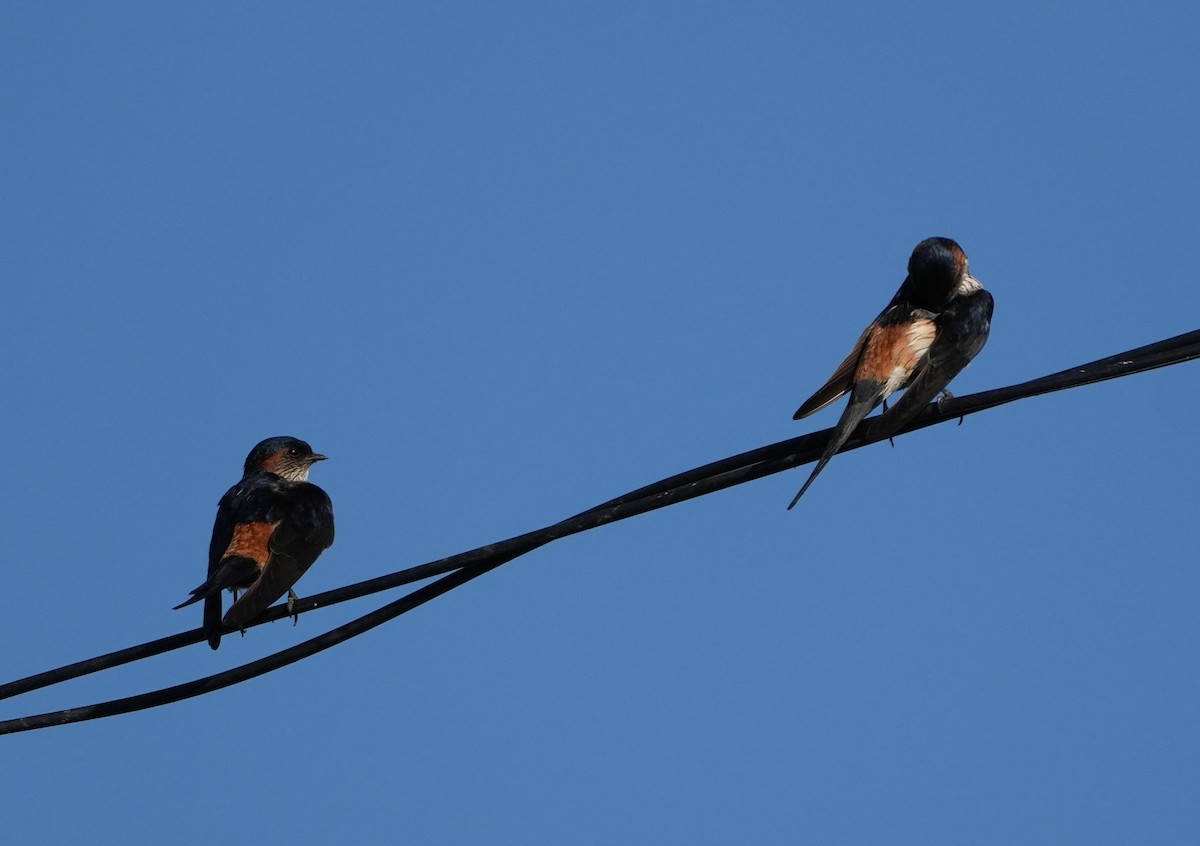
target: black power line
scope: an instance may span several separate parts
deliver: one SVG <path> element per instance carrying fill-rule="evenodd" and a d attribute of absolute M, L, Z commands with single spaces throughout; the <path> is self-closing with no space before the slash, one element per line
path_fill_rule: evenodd
<path fill-rule="evenodd" d="M 0 735 L 110 716 L 166 704 L 221 689 L 296 662 L 372 629 L 505 563 L 557 539 L 752 480 L 817 460 L 834 431 L 826 429 L 717 461 L 630 492 L 551 526 L 446 558 L 306 598 L 297 604 L 297 611 L 308 611 L 440 575 L 444 577 L 391 603 L 317 637 L 239 667 L 179 685 L 83 707 L 0 721 Z M 1117 378 L 1200 358 L 1199 330 L 1016 385 L 933 404 L 895 435 L 906 433 L 1021 399 Z M 0 685 L 2 699 L 199 642 L 205 637 L 196 629 Z M 876 429 L 877 417 L 867 420 L 840 451 L 849 451 L 884 439 Z M 287 616 L 286 606 L 276 606 L 252 625 L 258 625 Z"/>

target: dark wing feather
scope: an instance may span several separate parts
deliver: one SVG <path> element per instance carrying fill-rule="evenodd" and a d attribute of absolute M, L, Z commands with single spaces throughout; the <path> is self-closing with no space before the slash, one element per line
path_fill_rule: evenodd
<path fill-rule="evenodd" d="M 240 483 L 229 490 L 219 503 L 210 543 L 208 569 L 208 579 L 211 584 L 219 568 L 221 559 L 231 540 L 235 521 L 233 514 L 233 503 L 238 497 L 238 493 L 241 487 Z M 209 645 L 214 650 L 219 648 L 222 632 L 221 620 L 222 614 L 222 587 L 218 585 L 206 596 L 203 608 L 202 624 Z"/>

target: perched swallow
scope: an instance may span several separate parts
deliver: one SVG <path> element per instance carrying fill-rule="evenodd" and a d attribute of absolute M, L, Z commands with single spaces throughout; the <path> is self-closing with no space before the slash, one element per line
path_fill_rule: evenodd
<path fill-rule="evenodd" d="M 287 593 L 290 612 L 297 596 L 291 588 L 334 539 L 334 520 L 330 498 L 322 489 L 307 481 L 312 464 L 327 457 L 314 453 L 307 443 L 292 437 L 273 437 L 258 443 L 246 458 L 243 479 L 227 491 L 219 503 L 209 551 L 208 578 L 176 610 L 204 599 L 203 626 L 211 649 L 219 648 L 223 626 L 240 629 Z M 231 590 L 235 600 L 222 620 L 221 590 Z"/>
<path fill-rule="evenodd" d="M 979 349 L 986 338 L 991 311 L 991 297 L 968 271 L 968 259 L 958 244 L 949 238 L 928 238 L 916 246 L 908 262 L 908 275 L 888 305 L 862 334 L 850 353 L 826 383 L 795 412 L 796 421 L 821 410 L 848 392 L 851 396 L 832 437 L 811 475 L 789 505 L 790 510 L 868 414 L 895 392 L 918 381 L 923 394 L 937 383 L 936 395 Z M 931 350 L 937 347 L 942 355 L 935 374 L 929 367 Z M 943 329 L 938 318 L 961 301 L 960 311 L 954 312 Z M 902 411 L 913 416 L 925 405 L 916 399 Z M 942 344 L 937 343 L 943 330 L 947 336 Z M 982 317 L 982 338 L 979 330 Z"/>

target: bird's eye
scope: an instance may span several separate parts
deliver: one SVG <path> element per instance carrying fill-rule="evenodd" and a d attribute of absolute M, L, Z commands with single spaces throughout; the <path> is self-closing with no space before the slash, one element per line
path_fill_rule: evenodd
<path fill-rule="evenodd" d="M 295 457 L 300 454 L 299 448 L 293 447 L 288 449 L 287 454 L 290 456 Z"/>

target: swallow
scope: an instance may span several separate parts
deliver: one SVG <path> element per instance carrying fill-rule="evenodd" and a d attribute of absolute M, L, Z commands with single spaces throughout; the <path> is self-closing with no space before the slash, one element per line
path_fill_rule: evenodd
<path fill-rule="evenodd" d="M 313 452 L 308 443 L 292 437 L 272 437 L 257 444 L 246 458 L 242 480 L 227 491 L 219 502 L 209 550 L 208 578 L 175 611 L 204 599 L 203 626 L 210 648 L 218 649 L 224 627 L 241 629 L 287 593 L 289 612 L 294 614 L 294 585 L 334 539 L 334 522 L 331 500 L 321 488 L 307 481 L 312 464 L 327 457 Z M 234 602 L 223 618 L 221 592 L 227 589 L 233 594 Z"/>
<path fill-rule="evenodd" d="M 881 403 L 885 406 L 889 396 L 930 374 L 920 385 L 923 393 L 949 373 L 935 392 L 942 390 L 956 372 L 950 373 L 959 358 L 974 344 L 968 340 L 957 345 L 951 340 L 954 332 L 960 332 L 964 338 L 978 336 L 978 313 L 970 309 L 948 321 L 946 329 L 947 354 L 934 375 L 929 367 L 931 349 L 938 345 L 940 316 L 958 301 L 982 293 L 984 298 L 972 300 L 978 310 L 986 306 L 986 324 L 990 325 L 991 299 L 978 280 L 969 274 L 967 257 L 959 245 L 951 239 L 935 237 L 918 243 L 909 260 L 907 276 L 891 301 L 860 336 L 851 352 L 830 377 L 793 415 L 797 421 L 826 407 L 848 392 L 851 397 L 816 467 L 787 508 L 792 509 L 828 463 L 852 435 L 862 420 Z M 903 414 L 914 414 L 911 405 L 906 405 Z M 918 411 L 925 406 L 913 400 Z M 969 325 L 959 326 L 964 319 Z"/>

